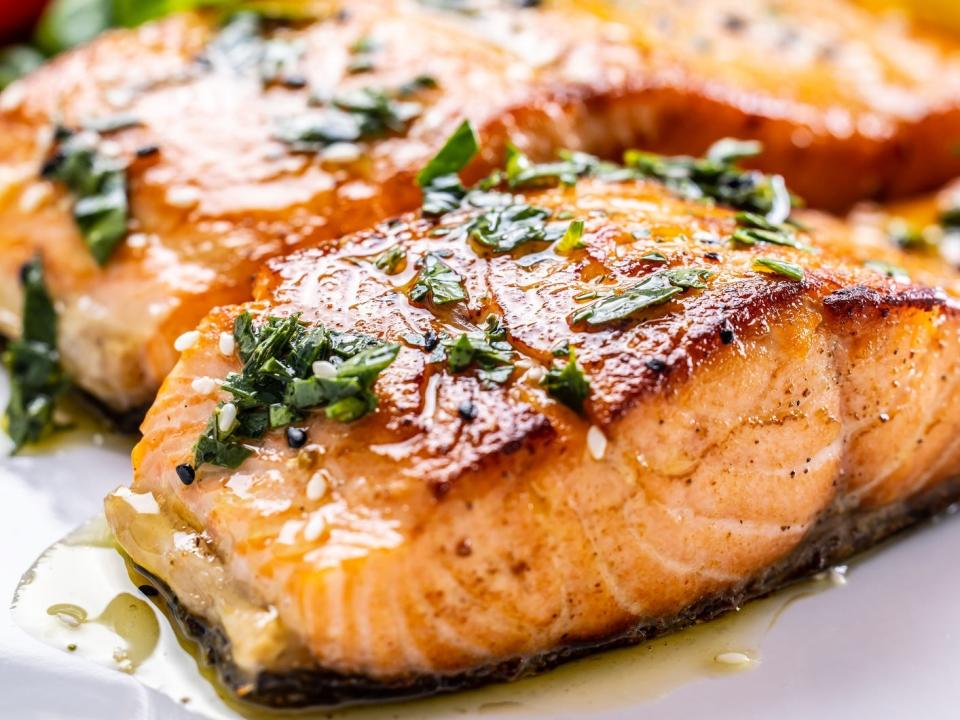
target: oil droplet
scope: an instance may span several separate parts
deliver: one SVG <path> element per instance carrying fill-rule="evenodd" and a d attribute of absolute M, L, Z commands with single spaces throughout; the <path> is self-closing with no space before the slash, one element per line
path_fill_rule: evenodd
<path fill-rule="evenodd" d="M 141 682 L 213 720 L 278 720 L 292 715 L 248 705 L 238 700 L 219 684 L 213 670 L 203 662 L 196 644 L 178 633 L 178 627 L 148 579 L 136 572 L 116 549 L 103 518 L 95 519 L 49 549 L 23 577 L 12 607 L 14 620 L 33 637 L 64 651 L 131 674 Z M 635 647 L 601 653 L 520 682 L 400 704 L 297 713 L 298 720 L 317 718 L 350 720 L 437 719 L 459 714 L 525 717 L 635 709 L 645 701 L 659 698 L 686 684 L 706 678 L 724 678 L 757 665 L 764 636 L 787 608 L 799 599 L 833 586 L 830 573 L 824 573 L 822 578 L 797 585 L 715 620 Z"/>

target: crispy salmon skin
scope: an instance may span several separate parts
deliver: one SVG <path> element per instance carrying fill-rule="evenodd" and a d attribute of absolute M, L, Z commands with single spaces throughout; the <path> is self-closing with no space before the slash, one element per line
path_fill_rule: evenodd
<path fill-rule="evenodd" d="M 16 278 L 22 265 L 40 253 L 60 316 L 60 348 L 65 368 L 77 384 L 119 412 L 147 405 L 176 359 L 173 342 L 215 306 L 249 300 L 251 279 L 263 260 L 335 238 L 416 206 L 420 200 L 413 176 L 465 114 L 478 125 L 487 148 L 472 170 L 478 176 L 500 161 L 508 138 L 536 158 L 546 159 L 562 146 L 616 158 L 628 146 L 696 154 L 721 136 L 757 137 L 768 146 L 758 165 L 787 175 L 793 189 L 812 204 L 840 210 L 859 198 L 910 193 L 959 174 L 960 80 L 955 50 L 951 45 L 838 0 L 767 2 L 478 2 L 476 12 L 457 12 L 410 0 L 311 3 L 314 20 L 220 26 L 214 16 L 184 14 L 134 30 L 117 31 L 60 58 L 3 93 L 0 110 L 0 331 L 11 337 L 19 332 L 22 299 Z M 105 183 L 105 176 L 75 176 L 63 154 L 87 143 L 111 167 L 108 205 L 83 203 L 78 188 Z"/>
<path fill-rule="evenodd" d="M 256 282 L 254 303 L 215 310 L 200 324 L 198 342 L 184 353 L 148 414 L 134 458 L 135 482 L 107 499 L 107 516 L 123 549 L 162 584 L 194 632 L 201 632 L 225 678 L 243 697 L 275 705 L 335 704 L 442 691 L 527 674 L 606 644 L 631 642 L 703 617 L 854 552 L 955 497 L 960 451 L 953 397 L 960 360 L 960 308 L 951 293 L 958 275 L 946 266 L 912 282 L 863 265 L 858 238 L 839 222 L 797 212 L 788 224 L 687 197 L 687 191 L 597 164 L 574 184 L 527 191 L 475 190 L 438 213 L 414 214 L 270 264 Z M 272 394 L 280 377 L 288 390 L 269 408 L 269 423 L 247 400 Z M 310 392 L 315 409 L 294 417 L 281 415 Z M 515 158 L 509 179 L 546 175 Z"/>

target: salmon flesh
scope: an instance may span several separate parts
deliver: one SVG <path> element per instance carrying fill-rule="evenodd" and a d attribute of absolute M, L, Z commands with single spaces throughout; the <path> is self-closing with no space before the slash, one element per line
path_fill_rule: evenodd
<path fill-rule="evenodd" d="M 411 0 L 305 3 L 313 18 L 289 23 L 235 21 L 223 28 L 213 15 L 183 14 L 136 29 L 115 31 L 50 63 L 0 95 L 0 333 L 16 338 L 23 318 L 19 269 L 39 253 L 60 317 L 60 355 L 71 379 L 118 413 L 148 406 L 177 357 L 172 343 L 215 306 L 247 301 L 253 275 L 266 259 L 326 242 L 418 206 L 421 197 L 412 178 L 465 115 L 477 124 L 486 149 L 470 171 L 477 178 L 501 163 L 508 140 L 541 161 L 565 147 L 616 159 L 627 147 L 696 155 L 721 136 L 756 138 L 766 145 L 757 167 L 785 175 L 794 191 L 816 207 L 842 211 L 859 199 L 898 196 L 933 187 L 960 172 L 960 61 L 955 43 L 869 12 L 843 0 L 655 0 L 633 3 L 594 0 L 427 2 Z M 76 176 L 72 163 L 84 151 L 95 151 L 103 175 Z M 80 198 L 91 183 L 103 194 Z"/>

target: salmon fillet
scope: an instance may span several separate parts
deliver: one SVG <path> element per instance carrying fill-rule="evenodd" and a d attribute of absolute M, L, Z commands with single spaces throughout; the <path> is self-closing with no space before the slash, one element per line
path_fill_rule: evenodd
<path fill-rule="evenodd" d="M 960 418 L 952 398 L 960 373 L 959 275 L 945 265 L 913 281 L 861 263 L 862 241 L 844 223 L 800 212 L 789 227 L 688 198 L 675 187 L 609 170 L 569 186 L 474 196 L 445 215 L 412 214 L 270 264 L 258 277 L 253 303 L 213 310 L 165 383 L 143 426 L 144 438 L 134 451 L 135 482 L 106 499 L 107 517 L 123 550 L 160 584 L 192 633 L 201 637 L 227 683 L 242 697 L 274 705 L 334 704 L 429 693 L 519 677 L 608 645 L 631 643 L 715 614 L 808 572 L 819 570 L 957 498 Z M 241 458 L 199 442 L 224 441 L 242 400 L 243 379 L 212 382 L 261 365 L 249 339 L 250 324 L 265 333 L 325 328 L 332 352 L 292 394 L 356 377 L 356 358 L 392 354 L 367 386 L 377 397 L 356 420 L 330 389 L 330 405 L 243 443 Z M 300 339 L 268 374 L 311 360 Z"/>
<path fill-rule="evenodd" d="M 319 20 L 220 32 L 214 17 L 184 14 L 134 30 L 116 31 L 60 58 L 0 95 L 0 333 L 13 337 L 19 332 L 22 297 L 15 279 L 22 265 L 39 253 L 44 257 L 48 285 L 60 311 L 60 355 L 74 382 L 118 412 L 145 406 L 176 359 L 172 342 L 215 306 L 249 300 L 252 277 L 263 260 L 322 242 L 415 207 L 420 198 L 412 177 L 464 115 L 476 122 L 486 149 L 471 171 L 476 178 L 501 161 L 508 137 L 533 157 L 546 160 L 561 146 L 614 157 L 630 146 L 697 154 L 719 136 L 757 137 L 768 147 L 758 166 L 787 174 L 795 191 L 817 207 L 845 208 L 859 198 L 916 192 L 960 173 L 960 157 L 951 151 L 960 139 L 960 74 L 955 46 L 837 0 L 767 2 L 610 2 L 479 3 L 477 12 L 457 12 L 410 0 L 311 3 Z M 112 182 L 107 206 L 82 204 L 64 150 L 88 143 L 108 167 L 97 183 Z M 98 136 L 77 132 L 91 125 L 105 129 Z M 75 134 L 53 136 L 56 123 Z"/>

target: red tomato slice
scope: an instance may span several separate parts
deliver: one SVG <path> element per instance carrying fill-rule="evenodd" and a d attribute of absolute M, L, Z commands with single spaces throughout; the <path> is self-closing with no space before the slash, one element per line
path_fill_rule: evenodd
<path fill-rule="evenodd" d="M 47 0 L 0 0 L 0 42 L 7 42 L 26 38 L 45 7 Z"/>

